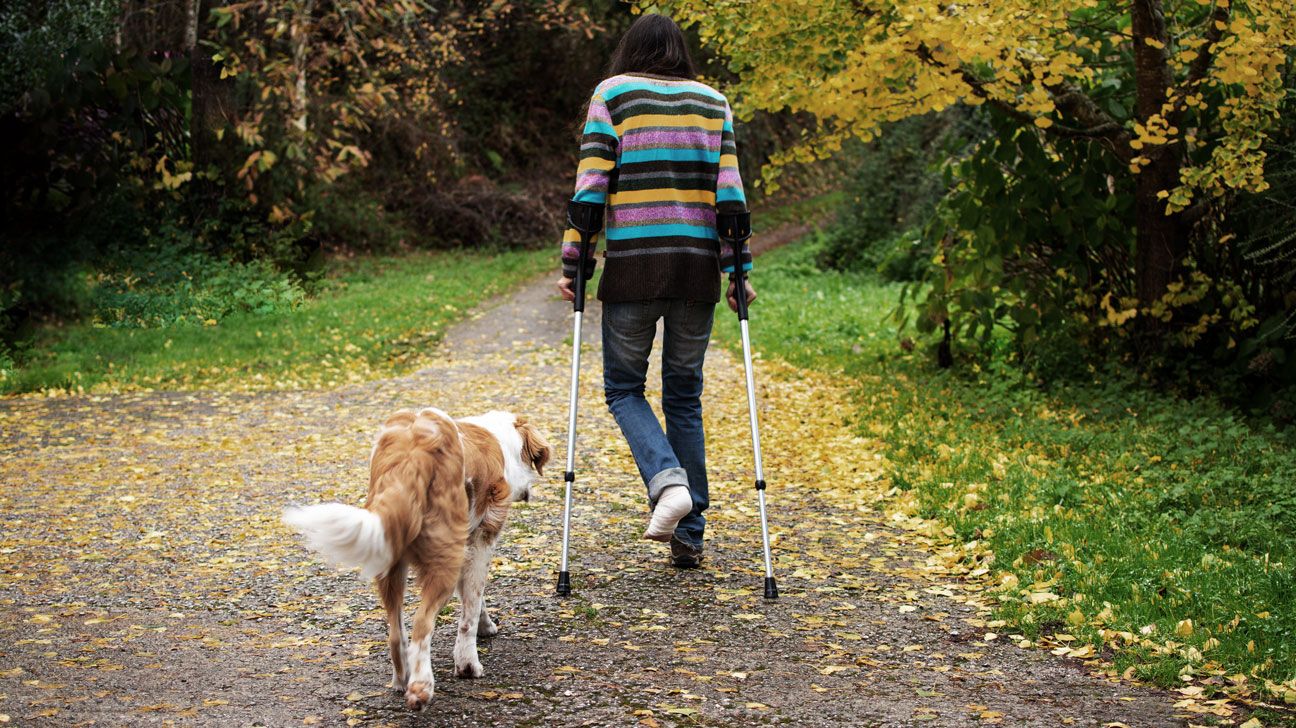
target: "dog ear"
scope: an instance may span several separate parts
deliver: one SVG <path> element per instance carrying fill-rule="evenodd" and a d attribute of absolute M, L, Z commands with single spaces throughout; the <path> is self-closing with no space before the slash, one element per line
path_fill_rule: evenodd
<path fill-rule="evenodd" d="M 551 454 L 547 441 L 539 434 L 537 430 L 524 419 L 519 418 L 515 420 L 515 426 L 522 439 L 522 456 L 532 464 L 538 474 L 543 475 L 543 468 L 549 462 Z"/>
<path fill-rule="evenodd" d="M 401 409 L 389 416 L 382 427 L 389 428 L 397 427 L 402 428 L 408 427 L 416 420 L 416 415 L 411 409 Z"/>

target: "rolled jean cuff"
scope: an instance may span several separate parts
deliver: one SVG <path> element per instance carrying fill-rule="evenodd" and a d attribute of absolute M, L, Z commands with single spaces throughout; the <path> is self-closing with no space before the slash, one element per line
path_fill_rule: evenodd
<path fill-rule="evenodd" d="M 654 507 L 665 489 L 674 486 L 688 486 L 687 471 L 682 467 L 666 468 L 653 476 L 647 485 L 650 507 Z"/>

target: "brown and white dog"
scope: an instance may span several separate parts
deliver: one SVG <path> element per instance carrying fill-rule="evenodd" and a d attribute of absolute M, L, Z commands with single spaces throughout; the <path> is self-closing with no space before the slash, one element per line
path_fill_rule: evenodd
<path fill-rule="evenodd" d="M 430 660 L 430 638 L 437 614 L 457 588 L 462 604 L 454 655 L 456 676 L 476 678 L 484 675 L 476 649 L 477 634 L 494 635 L 498 629 L 485 610 L 483 596 L 493 552 L 512 501 L 528 501 L 531 487 L 551 455 L 546 440 L 527 421 L 499 411 L 455 421 L 439 409 L 427 408 L 416 413 L 402 409 L 384 423 L 371 453 L 369 494 L 363 509 L 338 503 L 287 509 L 283 521 L 304 534 L 309 545 L 333 564 L 360 567 L 362 578 L 374 578 L 387 616 L 394 688 L 405 692 L 406 706 L 420 710 L 431 698 L 435 687 Z M 422 599 L 414 617 L 412 635 L 406 639 L 402 609 L 408 569 L 413 568 Z"/>

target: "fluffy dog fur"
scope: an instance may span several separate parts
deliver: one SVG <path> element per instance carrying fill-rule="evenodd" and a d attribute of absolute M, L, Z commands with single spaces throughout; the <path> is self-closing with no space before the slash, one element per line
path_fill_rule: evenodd
<path fill-rule="evenodd" d="M 430 662 L 430 638 L 436 615 L 457 588 L 462 606 L 454 653 L 456 675 L 475 678 L 484 674 L 476 650 L 477 634 L 494 635 L 498 629 L 486 612 L 483 599 L 488 567 L 511 502 L 529 499 L 531 485 L 549 459 L 550 449 L 542 436 L 527 422 L 502 411 L 454 422 L 442 411 L 430 407 L 419 412 L 399 411 L 385 422 L 372 451 L 369 495 L 364 510 L 337 503 L 287 509 L 283 520 L 306 536 L 308 544 L 335 564 L 360 567 L 362 577 L 375 579 L 381 601 L 387 613 L 394 689 L 404 690 L 407 707 L 420 710 L 431 698 L 435 687 Z M 421 598 L 410 637 L 406 639 L 402 609 L 408 569 L 414 570 Z"/>

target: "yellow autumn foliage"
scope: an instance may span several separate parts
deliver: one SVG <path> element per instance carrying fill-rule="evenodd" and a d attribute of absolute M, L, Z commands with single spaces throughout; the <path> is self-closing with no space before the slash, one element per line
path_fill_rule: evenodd
<path fill-rule="evenodd" d="M 1104 138 L 1136 175 L 1152 149 L 1178 145 L 1176 152 L 1196 152 L 1181 169 L 1181 185 L 1164 196 L 1167 213 L 1185 209 L 1198 194 L 1218 195 L 1228 190 L 1264 191 L 1262 146 L 1284 94 L 1282 70 L 1296 42 L 1296 6 L 1288 0 L 1208 1 L 1175 6 L 1149 2 L 1151 30 L 1136 38 L 1134 29 L 1148 27 L 1131 16 L 1131 5 L 1104 0 L 975 0 L 951 4 L 879 0 L 669 0 L 639 5 L 646 10 L 660 9 L 698 27 L 701 38 L 726 57 L 741 77 L 735 88 L 740 116 L 758 110 L 789 109 L 813 114 L 823 123 L 820 135 L 777 155 L 767 174 L 771 182 L 780 163 L 830 155 L 846 138 L 871 139 L 888 123 L 961 103 L 992 104 L 1050 134 Z M 1147 52 L 1164 73 L 1165 89 L 1151 88 L 1164 101 L 1160 113 L 1124 114 L 1097 102 L 1104 84 L 1131 91 L 1141 83 L 1130 55 Z M 1197 116 L 1193 126 L 1215 126 L 1210 142 L 1171 121 L 1189 110 Z"/>

